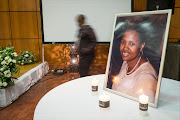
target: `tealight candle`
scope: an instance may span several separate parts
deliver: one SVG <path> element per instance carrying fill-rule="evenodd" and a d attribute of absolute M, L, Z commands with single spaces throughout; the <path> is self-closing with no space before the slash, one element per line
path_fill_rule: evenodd
<path fill-rule="evenodd" d="M 143 115 L 147 115 L 148 114 L 147 110 L 148 112 L 148 103 L 149 97 L 143 94 L 139 96 L 139 104 L 140 114 Z"/>
<path fill-rule="evenodd" d="M 94 92 L 98 91 L 98 80 L 92 80 L 91 84 L 92 86 L 92 91 Z"/>
<path fill-rule="evenodd" d="M 108 109 L 110 105 L 110 96 L 103 94 L 104 95 L 100 95 L 99 98 L 99 107 L 103 108 L 107 108 Z"/>

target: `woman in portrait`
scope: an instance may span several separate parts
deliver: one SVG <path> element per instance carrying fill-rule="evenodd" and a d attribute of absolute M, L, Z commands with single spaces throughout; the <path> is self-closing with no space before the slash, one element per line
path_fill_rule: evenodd
<path fill-rule="evenodd" d="M 119 92 L 135 97 L 139 97 L 140 94 L 145 94 L 149 96 L 149 100 L 150 102 L 154 102 L 155 95 L 156 91 L 157 81 L 157 75 L 156 71 L 152 65 L 151 64 L 148 58 L 144 55 L 143 51 L 146 45 L 146 40 L 147 40 L 150 33 L 146 32 L 151 30 L 152 29 L 148 27 L 149 23 L 145 22 L 147 23 L 142 23 L 127 25 L 123 28 L 124 33 L 121 33 L 120 49 L 120 53 L 123 61 L 119 74 L 117 75 L 113 81 L 112 85 L 112 89 Z"/>

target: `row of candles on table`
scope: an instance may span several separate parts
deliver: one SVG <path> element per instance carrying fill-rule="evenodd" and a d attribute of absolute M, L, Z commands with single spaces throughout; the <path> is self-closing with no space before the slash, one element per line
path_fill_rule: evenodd
<path fill-rule="evenodd" d="M 148 103 L 149 97 L 143 94 L 139 96 L 139 106 L 140 114 L 142 115 L 146 115 L 148 114 L 147 110 L 148 112 Z M 109 109 L 110 107 L 110 96 L 105 94 L 101 95 L 99 97 L 99 107 L 105 109 Z M 98 80 L 94 79 L 95 80 L 92 80 L 91 84 L 92 88 L 92 92 L 98 92 Z"/>

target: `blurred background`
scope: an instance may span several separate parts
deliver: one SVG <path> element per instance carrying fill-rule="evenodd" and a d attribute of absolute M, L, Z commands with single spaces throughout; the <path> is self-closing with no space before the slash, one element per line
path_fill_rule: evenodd
<path fill-rule="evenodd" d="M 0 0 L 0 46 L 5 47 L 9 45 L 13 46 L 18 54 L 24 50 L 29 50 L 35 53 L 36 58 L 40 61 L 42 61 L 42 46 L 41 25 L 40 8 L 40 4 L 39 0 Z M 180 79 L 180 45 L 178 42 L 180 39 L 180 0 L 175 0 L 174 13 L 171 17 L 171 22 L 170 26 L 168 39 L 167 52 L 165 61 L 164 70 L 163 76 L 169 78 L 173 79 L 178 80 Z M 70 52 L 68 44 L 44 44 L 44 60 L 48 62 L 51 69 L 68 67 L 70 63 Z M 109 43 L 102 44 L 98 43 L 96 47 L 96 54 L 95 59 L 91 67 L 91 68 L 96 67 L 102 69 L 101 73 L 105 73 L 106 65 L 108 57 L 109 47 Z M 133 3 L 134 3 L 132 7 L 133 11 L 146 11 L 147 7 L 147 0 L 134 0 Z"/>

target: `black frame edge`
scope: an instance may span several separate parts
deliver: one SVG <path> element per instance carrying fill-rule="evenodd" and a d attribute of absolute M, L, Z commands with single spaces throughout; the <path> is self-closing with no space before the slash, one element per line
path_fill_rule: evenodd
<path fill-rule="evenodd" d="M 44 41 L 44 33 L 43 20 L 43 13 L 42 4 L 42 0 L 38 0 L 40 1 L 40 9 L 41 23 L 41 32 L 42 40 L 42 44 L 46 43 Z"/>

